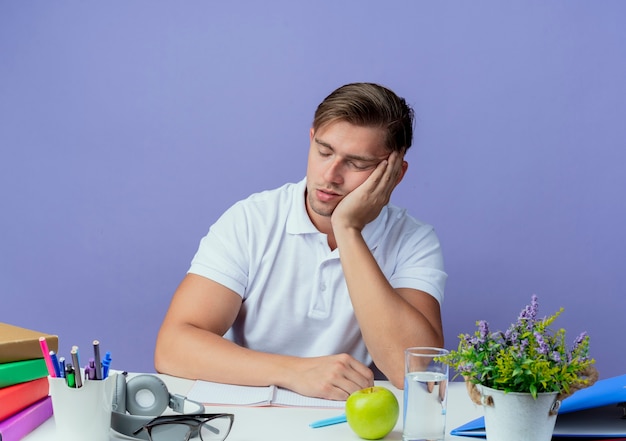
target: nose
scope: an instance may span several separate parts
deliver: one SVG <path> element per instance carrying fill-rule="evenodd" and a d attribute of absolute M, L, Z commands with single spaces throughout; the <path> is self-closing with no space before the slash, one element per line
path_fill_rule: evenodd
<path fill-rule="evenodd" d="M 339 184 L 343 183 L 343 165 L 340 159 L 335 159 L 327 165 L 326 169 L 324 173 L 324 177 L 327 181 L 332 183 Z"/>

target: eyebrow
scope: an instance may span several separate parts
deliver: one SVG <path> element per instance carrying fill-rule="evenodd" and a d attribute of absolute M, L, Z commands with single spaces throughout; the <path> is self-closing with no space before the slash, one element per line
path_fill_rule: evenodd
<path fill-rule="evenodd" d="M 346 159 L 359 161 L 366 162 L 376 163 L 382 161 L 379 158 L 370 156 L 350 155 L 346 155 Z M 319 139 L 319 138 L 315 137 L 314 139 L 316 143 L 322 146 L 330 149 L 334 152 L 335 150 L 332 145 Z"/>

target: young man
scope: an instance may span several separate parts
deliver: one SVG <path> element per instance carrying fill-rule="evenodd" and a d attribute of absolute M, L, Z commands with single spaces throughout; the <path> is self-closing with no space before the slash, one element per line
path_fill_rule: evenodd
<path fill-rule="evenodd" d="M 396 387 L 403 388 L 404 349 L 413 346 L 443 346 L 443 336 L 440 309 L 446 277 L 439 242 L 432 228 L 389 203 L 391 193 L 405 175 L 408 165 L 403 156 L 412 143 L 413 111 L 404 100 L 385 87 L 369 83 L 355 83 L 338 88 L 317 107 L 310 135 L 310 146 L 306 178 L 300 182 L 250 196 L 227 210 L 202 240 L 188 272 L 175 293 L 157 338 L 155 364 L 157 371 L 187 378 L 246 385 L 277 385 L 309 396 L 342 400 L 354 391 L 373 385 L 372 361 Z"/>

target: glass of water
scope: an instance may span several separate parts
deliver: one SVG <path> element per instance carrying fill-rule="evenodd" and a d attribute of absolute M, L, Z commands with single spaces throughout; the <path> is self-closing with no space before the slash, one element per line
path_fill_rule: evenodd
<path fill-rule="evenodd" d="M 405 366 L 403 424 L 403 441 L 434 441 L 445 440 L 445 430 L 447 403 L 447 391 L 449 372 L 448 365 L 442 361 L 435 360 L 436 358 L 448 354 L 448 350 L 440 348 L 426 347 L 413 347 L 405 350 Z"/>

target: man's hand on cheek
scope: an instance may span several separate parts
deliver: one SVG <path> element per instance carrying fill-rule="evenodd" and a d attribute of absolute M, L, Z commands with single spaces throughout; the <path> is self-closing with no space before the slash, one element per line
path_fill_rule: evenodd
<path fill-rule="evenodd" d="M 403 165 L 403 158 L 398 152 L 392 152 L 387 160 L 381 161 L 367 179 L 359 186 L 343 198 L 334 210 L 331 219 L 334 228 L 354 228 L 361 231 L 365 225 L 375 219 L 383 208 L 389 201 L 392 192 L 401 177 Z"/>

